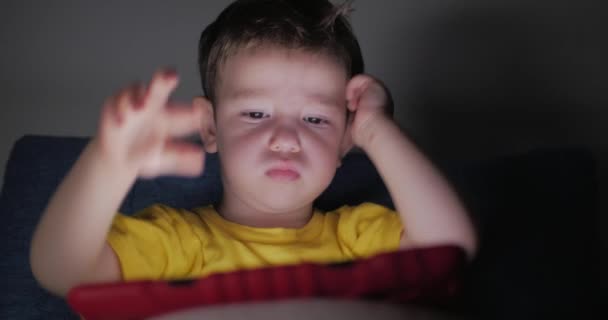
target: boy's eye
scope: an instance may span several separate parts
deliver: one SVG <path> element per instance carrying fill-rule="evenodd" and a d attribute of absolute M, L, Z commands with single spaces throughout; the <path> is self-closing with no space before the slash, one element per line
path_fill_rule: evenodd
<path fill-rule="evenodd" d="M 252 119 L 261 119 L 267 116 L 262 112 L 244 112 L 240 114 L 242 115 Z"/>
<path fill-rule="evenodd" d="M 315 117 L 304 117 L 304 121 L 308 122 L 312 124 L 319 125 L 328 123 L 328 121 L 321 118 Z"/>

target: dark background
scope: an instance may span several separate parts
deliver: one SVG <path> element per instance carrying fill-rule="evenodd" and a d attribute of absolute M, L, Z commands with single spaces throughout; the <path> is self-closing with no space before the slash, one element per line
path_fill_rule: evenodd
<path fill-rule="evenodd" d="M 608 14 L 602 1 L 437 1 L 358 0 L 351 20 L 362 47 L 368 72 L 384 80 L 394 95 L 398 122 L 432 159 L 477 160 L 547 146 L 583 145 L 589 148 L 598 160 L 599 212 L 596 231 L 600 235 L 602 252 L 606 252 L 608 241 L 602 232 L 608 228 L 606 213 L 608 209 L 608 65 Z M 135 80 L 147 80 L 157 67 L 169 65 L 178 68 L 182 81 L 174 97 L 180 101 L 201 94 L 196 65 L 197 42 L 200 32 L 230 1 L 160 1 L 12 1 L 0 3 L 0 178 L 11 147 L 15 140 L 25 134 L 88 136 L 95 132 L 99 111 L 105 98 L 121 87 Z"/>

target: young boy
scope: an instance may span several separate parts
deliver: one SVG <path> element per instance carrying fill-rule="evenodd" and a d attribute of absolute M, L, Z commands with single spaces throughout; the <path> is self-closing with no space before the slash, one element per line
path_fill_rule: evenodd
<path fill-rule="evenodd" d="M 226 8 L 202 34 L 199 49 L 199 61 L 205 97 L 196 97 L 188 107 L 166 102 L 178 83 L 177 74 L 166 70 L 157 71 L 147 87 L 138 84 L 125 88 L 105 102 L 97 134 L 89 143 L 50 201 L 33 236 L 30 265 L 41 286 L 63 297 L 70 288 L 85 282 L 196 277 L 236 269 L 305 262 L 332 262 L 369 256 L 385 251 L 447 243 L 462 246 L 471 258 L 476 250 L 475 236 L 465 210 L 446 182 L 387 114 L 386 109 L 392 107 L 389 94 L 380 82 L 364 74 L 360 48 L 344 15 L 345 7 L 335 7 L 326 0 L 239 0 Z M 115 214 L 136 178 L 152 178 L 164 175 L 195 176 L 202 174 L 205 152 L 219 154 L 224 195 L 218 204 L 187 210 L 155 205 L 132 217 Z M 313 207 L 313 202 L 330 183 L 342 157 L 354 146 L 361 148 L 375 164 L 391 195 L 397 212 L 369 203 L 322 213 Z M 175 139 L 193 133 L 200 132 L 204 149 Z"/>

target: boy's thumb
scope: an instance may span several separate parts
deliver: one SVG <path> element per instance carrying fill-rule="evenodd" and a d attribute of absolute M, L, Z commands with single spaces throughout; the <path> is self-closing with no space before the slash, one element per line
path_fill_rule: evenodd
<path fill-rule="evenodd" d="M 161 169 L 162 175 L 170 175 L 186 177 L 194 177 L 199 176 L 203 173 L 205 161 L 205 155 L 201 146 L 192 143 L 172 141 L 167 143 L 161 159 Z"/>

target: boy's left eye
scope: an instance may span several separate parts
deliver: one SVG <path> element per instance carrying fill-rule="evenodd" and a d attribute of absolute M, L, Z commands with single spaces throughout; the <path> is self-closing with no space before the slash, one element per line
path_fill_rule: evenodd
<path fill-rule="evenodd" d="M 304 117 L 304 119 L 303 120 L 312 124 L 319 125 L 328 123 L 328 121 L 321 118 L 315 117 Z"/>

